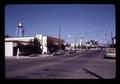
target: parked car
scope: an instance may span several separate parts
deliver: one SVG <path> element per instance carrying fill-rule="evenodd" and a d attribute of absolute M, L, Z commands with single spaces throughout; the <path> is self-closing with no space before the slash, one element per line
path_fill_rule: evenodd
<path fill-rule="evenodd" d="M 76 50 L 70 50 L 69 54 L 73 54 L 76 53 Z"/>
<path fill-rule="evenodd" d="M 53 53 L 53 56 L 59 56 L 64 54 L 66 53 L 62 50 L 59 51 L 58 49 L 57 51 Z"/>
<path fill-rule="evenodd" d="M 108 58 L 115 59 L 116 57 L 116 52 L 115 48 L 106 48 L 106 55 L 105 53 L 104 58 Z"/>

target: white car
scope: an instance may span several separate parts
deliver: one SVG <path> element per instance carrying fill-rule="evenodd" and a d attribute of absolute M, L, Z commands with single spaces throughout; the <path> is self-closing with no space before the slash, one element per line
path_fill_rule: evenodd
<path fill-rule="evenodd" d="M 115 48 L 106 48 L 106 55 L 105 53 L 104 58 L 111 58 L 115 59 L 116 57 L 116 52 Z"/>

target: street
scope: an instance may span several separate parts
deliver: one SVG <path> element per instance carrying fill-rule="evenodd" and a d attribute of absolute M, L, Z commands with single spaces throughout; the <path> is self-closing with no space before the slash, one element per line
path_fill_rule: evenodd
<path fill-rule="evenodd" d="M 114 79 L 116 75 L 116 60 L 114 59 L 104 59 L 104 54 L 106 53 L 102 50 L 88 50 L 90 51 L 86 51 L 86 52 L 69 55 L 58 56 L 54 56 L 38 57 L 40 56 L 34 57 L 22 58 L 18 59 L 14 58 L 6 58 L 5 61 L 5 71 L 6 79 Z"/>

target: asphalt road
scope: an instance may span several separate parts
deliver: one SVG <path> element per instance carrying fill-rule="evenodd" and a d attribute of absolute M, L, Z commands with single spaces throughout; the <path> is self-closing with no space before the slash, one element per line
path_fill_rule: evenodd
<path fill-rule="evenodd" d="M 114 59 L 104 59 L 104 56 L 105 52 L 101 50 L 95 50 L 93 51 L 88 51 L 81 53 L 79 53 L 71 55 L 57 56 L 49 56 L 43 57 L 37 56 L 39 57 L 32 57 L 16 59 L 17 58 L 6 58 L 5 61 L 5 73 L 6 79 L 114 79 L 116 75 L 116 60 Z"/>

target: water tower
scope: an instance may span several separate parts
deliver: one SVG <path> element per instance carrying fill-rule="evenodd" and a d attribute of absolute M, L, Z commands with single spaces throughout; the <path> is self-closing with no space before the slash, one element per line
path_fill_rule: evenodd
<path fill-rule="evenodd" d="M 16 38 L 17 36 L 22 37 L 24 36 L 24 29 L 23 24 L 24 23 L 20 22 L 17 24 L 16 34 Z"/>

